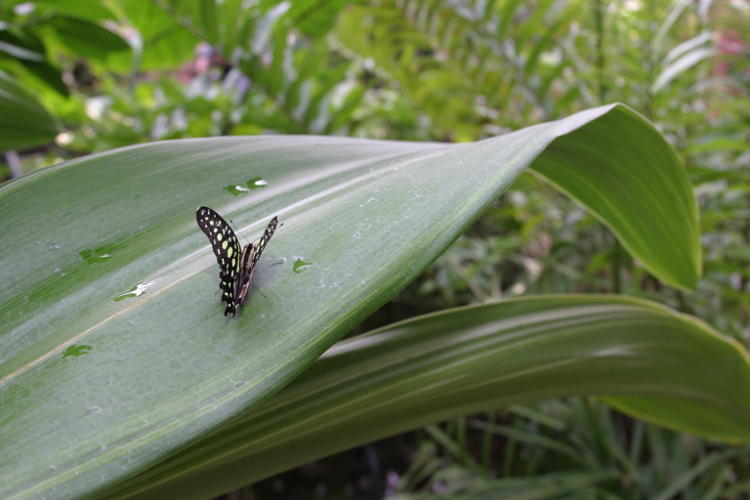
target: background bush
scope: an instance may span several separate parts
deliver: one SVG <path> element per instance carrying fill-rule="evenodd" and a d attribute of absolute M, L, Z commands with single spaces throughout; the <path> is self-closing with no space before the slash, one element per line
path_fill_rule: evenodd
<path fill-rule="evenodd" d="M 60 1 L 0 3 L 0 145 L 6 152 L 0 175 L 5 179 L 76 156 L 141 142 L 188 137 L 269 133 L 341 135 L 402 140 L 471 141 L 572 114 L 581 109 L 613 101 L 624 102 L 651 119 L 673 144 L 690 174 L 701 208 L 704 274 L 696 290 L 687 292 L 665 287 L 625 253 L 608 230 L 592 216 L 530 174 L 523 177 L 418 280 L 353 332 L 360 332 L 429 311 L 526 294 L 570 292 L 613 292 L 652 299 L 700 318 L 746 345 L 750 335 L 750 145 L 750 50 L 748 40 L 750 5 L 745 1 L 459 1 L 291 2 L 174 1 Z M 468 417 L 372 445 L 262 482 L 237 495 L 374 496 L 398 493 L 402 498 L 539 489 L 536 498 L 594 495 L 608 498 L 742 498 L 750 488 L 746 449 L 714 444 L 627 418 L 592 399 L 568 399 Z M 557 473 L 580 468 L 579 475 Z"/>

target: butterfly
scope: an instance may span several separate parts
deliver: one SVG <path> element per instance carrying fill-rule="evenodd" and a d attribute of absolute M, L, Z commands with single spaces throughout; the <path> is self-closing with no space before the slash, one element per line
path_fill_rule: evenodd
<path fill-rule="evenodd" d="M 250 243 L 243 249 L 230 225 L 215 211 L 207 207 L 200 207 L 196 213 L 196 219 L 199 227 L 208 237 L 220 268 L 220 288 L 222 292 L 222 301 L 226 303 L 224 315 L 235 315 L 238 308 L 244 304 L 249 291 L 254 270 L 265 248 L 278 226 L 278 217 L 273 217 L 267 226 L 263 235 L 257 244 Z"/>

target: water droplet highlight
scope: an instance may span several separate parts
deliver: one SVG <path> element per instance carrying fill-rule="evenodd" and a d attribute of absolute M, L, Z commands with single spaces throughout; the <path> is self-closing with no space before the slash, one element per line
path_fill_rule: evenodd
<path fill-rule="evenodd" d="M 297 257 L 293 265 L 293 272 L 298 273 L 305 271 L 305 266 L 309 266 L 313 263 L 305 261 L 301 258 Z"/>
<path fill-rule="evenodd" d="M 114 301 L 121 301 L 128 298 L 134 297 L 138 297 L 144 293 L 152 286 L 153 282 L 148 280 L 147 282 L 139 283 L 129 291 L 121 294 L 113 298 Z"/>
<path fill-rule="evenodd" d="M 229 185 L 224 188 L 226 190 L 231 194 L 235 196 L 245 194 L 249 192 L 254 189 L 263 188 L 268 186 L 268 182 L 260 177 L 254 177 L 247 180 L 244 185 L 242 184 Z"/>
<path fill-rule="evenodd" d="M 246 186 L 251 189 L 255 189 L 267 187 L 269 183 L 265 180 L 259 177 L 255 177 L 250 179 L 246 182 Z"/>
<path fill-rule="evenodd" d="M 244 194 L 250 191 L 247 187 L 240 185 L 230 185 L 225 187 L 225 191 L 226 190 L 231 194 L 236 196 L 239 195 Z"/>

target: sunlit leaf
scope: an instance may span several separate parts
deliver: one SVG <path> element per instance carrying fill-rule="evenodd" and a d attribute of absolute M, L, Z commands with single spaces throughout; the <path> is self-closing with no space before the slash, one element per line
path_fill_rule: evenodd
<path fill-rule="evenodd" d="M 661 279 L 688 287 L 694 282 L 699 266 L 695 205 L 683 171 L 661 134 L 626 107 L 613 104 L 481 142 L 465 144 L 409 143 L 308 136 L 233 137 L 153 143 L 90 156 L 32 174 L 0 188 L 4 253 L 0 253 L 0 325 L 0 405 L 11 410 L 0 426 L 5 453 L 0 461 L 0 496 L 89 495 L 160 460 L 278 391 L 344 334 L 406 286 L 442 252 L 529 166 L 579 198 L 620 236 L 625 246 Z M 257 240 L 272 215 L 283 224 L 267 247 L 257 269 L 248 303 L 237 318 L 223 317 L 215 259 L 195 221 L 195 209 L 209 205 L 230 220 L 240 240 Z M 264 180 L 266 187 L 231 194 L 225 187 L 259 183 Z M 64 357 L 65 350 L 74 345 L 91 347 L 85 355 Z"/>

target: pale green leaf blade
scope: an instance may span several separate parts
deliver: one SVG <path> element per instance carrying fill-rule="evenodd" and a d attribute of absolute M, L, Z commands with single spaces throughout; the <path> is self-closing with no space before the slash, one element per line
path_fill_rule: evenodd
<path fill-rule="evenodd" d="M 683 288 L 693 288 L 700 276 L 702 255 L 700 243 L 697 204 L 684 168 L 674 151 L 662 136 L 653 136 L 648 139 L 636 131 L 648 123 L 642 116 L 622 106 L 618 112 L 605 115 L 592 123 L 572 132 L 562 140 L 556 141 L 532 165 L 533 169 L 584 205 L 610 228 L 633 256 L 641 260 L 646 268 L 668 284 Z"/>
<path fill-rule="evenodd" d="M 147 473 L 109 491 L 107 495 L 137 494 L 144 498 L 159 498 L 170 494 L 186 498 L 209 497 L 332 453 L 403 431 L 469 413 L 545 398 L 575 395 L 617 395 L 607 399 L 630 410 L 634 415 L 687 431 L 722 440 L 750 440 L 750 358 L 736 341 L 723 337 L 698 321 L 647 301 L 615 296 L 562 295 L 515 299 L 497 303 L 454 309 L 409 320 L 337 344 L 296 380 L 271 399 Z M 652 402 L 656 404 L 635 408 L 637 402 Z"/>
<path fill-rule="evenodd" d="M 563 167 L 594 161 L 621 139 L 600 132 L 612 120 L 623 121 L 639 141 L 607 167 L 638 164 L 643 153 L 668 147 L 655 129 L 618 105 L 588 110 L 565 119 L 473 144 L 404 143 L 304 136 L 235 137 L 153 143 L 99 154 L 35 173 L 0 188 L 4 253 L 0 253 L 0 335 L 0 405 L 13 410 L 0 426 L 0 440 L 9 451 L 0 460 L 0 473 L 12 479 L 1 484 L 0 496 L 87 495 L 154 463 L 281 388 L 341 336 L 420 274 L 531 162 L 541 161 L 552 147 L 564 149 L 573 132 L 582 128 L 596 140 Z M 239 318 L 224 319 L 218 293 L 218 269 L 206 239 L 195 223 L 194 211 L 204 204 L 229 217 L 243 240 L 257 239 L 270 218 L 277 214 L 283 223 L 266 250 L 248 303 Z M 673 270 L 672 233 L 640 243 L 649 251 L 637 256 L 666 277 Z M 652 195 L 646 199 L 654 205 L 646 218 L 667 217 L 653 224 L 693 231 L 691 214 L 667 210 L 676 200 Z M 682 180 L 656 176 L 651 191 L 665 192 L 662 182 L 683 185 Z M 642 215 L 624 199 L 616 198 L 622 212 Z M 249 190 L 249 180 L 264 179 L 268 186 Z M 238 197 L 225 188 L 245 185 Z M 294 271 L 298 258 L 310 264 Z M 674 170 L 670 163 L 654 167 Z"/>

